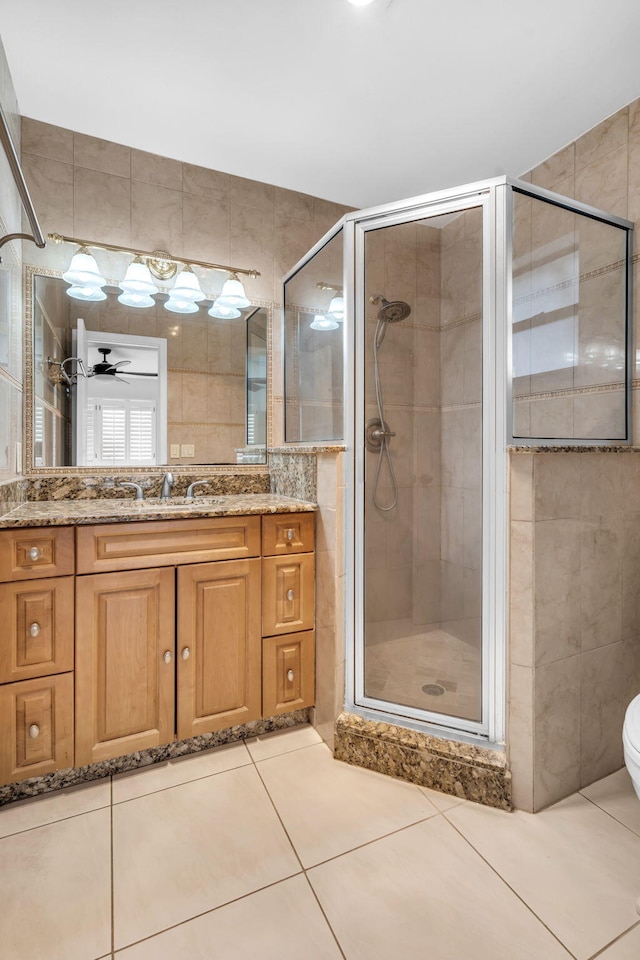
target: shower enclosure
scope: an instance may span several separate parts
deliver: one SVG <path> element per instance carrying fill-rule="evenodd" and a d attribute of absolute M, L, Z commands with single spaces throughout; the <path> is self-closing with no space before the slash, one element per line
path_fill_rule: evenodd
<path fill-rule="evenodd" d="M 347 448 L 346 509 L 347 580 L 345 598 L 347 709 L 372 719 L 381 719 L 464 739 L 504 742 L 508 576 L 507 496 L 509 444 L 623 444 L 629 441 L 631 249 L 631 223 L 516 180 L 504 177 L 348 215 L 298 264 L 285 281 L 286 440 L 320 442 L 343 434 Z M 321 321 L 331 322 L 326 290 L 342 288 L 347 316 L 325 333 Z M 344 364 L 344 405 L 336 390 Z"/>

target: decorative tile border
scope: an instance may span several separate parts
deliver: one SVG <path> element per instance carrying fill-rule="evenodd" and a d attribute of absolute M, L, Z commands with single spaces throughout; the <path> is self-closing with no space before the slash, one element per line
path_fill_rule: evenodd
<path fill-rule="evenodd" d="M 0 786 L 0 807 L 11 802 L 52 792 L 70 786 L 141 768 L 190 754 L 194 754 L 220 745 L 248 739 L 283 729 L 309 723 L 309 709 L 305 708 L 287 714 L 255 721 L 223 730 L 168 744 L 82 767 L 59 770 L 44 776 L 27 779 L 16 783 Z"/>
<path fill-rule="evenodd" d="M 465 799 L 506 810 L 511 810 L 511 775 L 503 753 L 491 749 L 439 738 L 384 722 L 368 720 L 353 714 L 342 713 L 337 719 L 335 730 L 335 758 L 340 760 Z"/>

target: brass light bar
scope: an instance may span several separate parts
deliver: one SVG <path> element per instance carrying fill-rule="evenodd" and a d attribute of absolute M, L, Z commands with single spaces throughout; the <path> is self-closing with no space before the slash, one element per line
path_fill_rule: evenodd
<path fill-rule="evenodd" d="M 206 262 L 193 259 L 188 259 L 171 255 L 162 251 L 145 251 L 128 247 L 64 236 L 56 233 L 50 233 L 47 238 L 52 242 L 58 244 L 65 242 L 73 244 L 79 247 L 90 247 L 115 252 L 121 252 L 153 260 L 161 260 L 166 262 L 188 266 L 197 266 L 231 274 L 243 274 L 253 279 L 262 275 L 256 270 Z"/>
<path fill-rule="evenodd" d="M 323 290 L 331 290 L 341 295 L 343 294 L 343 286 L 334 285 L 321 281 L 316 283 L 316 288 Z"/>

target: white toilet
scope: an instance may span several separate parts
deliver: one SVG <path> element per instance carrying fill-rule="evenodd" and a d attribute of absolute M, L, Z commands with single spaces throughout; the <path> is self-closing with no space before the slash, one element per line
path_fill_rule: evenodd
<path fill-rule="evenodd" d="M 623 727 L 623 743 L 625 763 L 637 795 L 640 800 L 640 694 L 632 700 L 627 709 Z"/>

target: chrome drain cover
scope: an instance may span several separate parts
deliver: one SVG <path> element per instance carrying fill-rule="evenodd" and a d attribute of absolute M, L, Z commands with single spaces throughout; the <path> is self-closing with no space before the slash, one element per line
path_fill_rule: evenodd
<path fill-rule="evenodd" d="M 422 685 L 422 691 L 426 694 L 430 696 L 440 696 L 445 694 L 445 688 L 439 684 L 433 683 Z"/>

